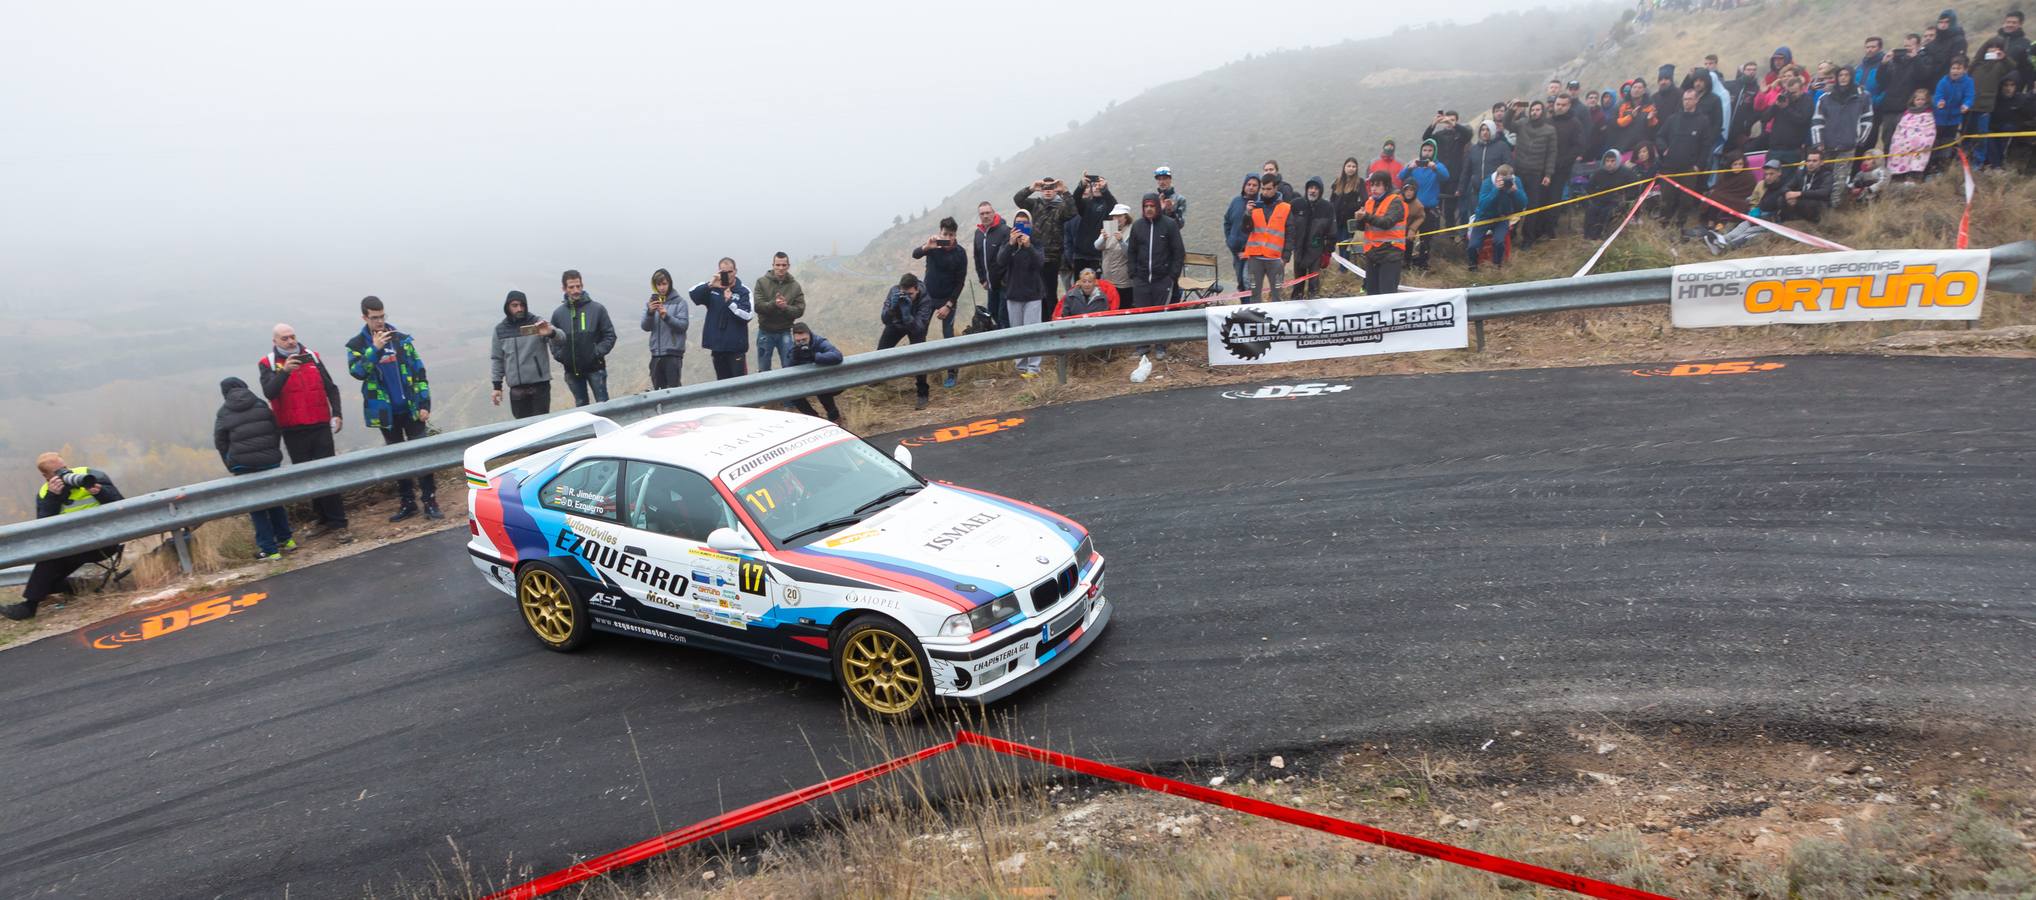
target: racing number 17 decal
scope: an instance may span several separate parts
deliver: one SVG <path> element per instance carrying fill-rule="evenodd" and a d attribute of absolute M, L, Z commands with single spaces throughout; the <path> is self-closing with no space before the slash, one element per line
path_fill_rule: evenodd
<path fill-rule="evenodd" d="M 739 575 L 739 584 L 741 593 L 762 596 L 765 592 L 766 571 L 762 563 L 744 559 L 740 564 Z"/>

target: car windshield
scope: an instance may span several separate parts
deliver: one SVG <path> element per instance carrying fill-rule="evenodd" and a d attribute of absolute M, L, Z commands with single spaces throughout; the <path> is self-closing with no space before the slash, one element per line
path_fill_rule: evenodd
<path fill-rule="evenodd" d="M 873 514 L 892 499 L 902 497 L 924 486 L 918 477 L 863 441 L 844 435 L 837 441 L 793 457 L 778 466 L 743 478 L 731 487 L 741 504 L 774 542 L 782 546 L 800 546 Z"/>

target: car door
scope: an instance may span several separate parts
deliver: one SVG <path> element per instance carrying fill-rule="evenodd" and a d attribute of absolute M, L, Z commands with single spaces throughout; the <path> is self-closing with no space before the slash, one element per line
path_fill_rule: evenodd
<path fill-rule="evenodd" d="M 707 536 L 720 527 L 747 532 L 719 493 L 705 477 L 681 467 L 634 461 L 628 463 L 623 488 L 624 525 L 647 561 L 685 582 L 680 589 L 646 592 L 643 603 L 649 613 L 662 621 L 725 638 L 741 638 L 769 607 L 765 603 L 765 569 L 757 558 L 722 553 L 707 546 Z"/>

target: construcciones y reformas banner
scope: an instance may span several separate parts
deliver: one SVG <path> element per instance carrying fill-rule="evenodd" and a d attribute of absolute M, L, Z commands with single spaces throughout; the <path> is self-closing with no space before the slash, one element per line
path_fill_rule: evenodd
<path fill-rule="evenodd" d="M 1206 313 L 1210 364 L 1261 364 L 1466 347 L 1468 340 L 1466 293 L 1461 289 L 1405 292 L 1382 297 L 1357 297 L 1293 301 L 1212 308 Z"/>
<path fill-rule="evenodd" d="M 1978 319 L 1982 311 L 1983 287 L 1988 276 L 1989 252 L 1984 250 L 1871 250 L 1718 261 L 1672 267 L 1672 321 L 1677 328 L 1917 319 Z"/>

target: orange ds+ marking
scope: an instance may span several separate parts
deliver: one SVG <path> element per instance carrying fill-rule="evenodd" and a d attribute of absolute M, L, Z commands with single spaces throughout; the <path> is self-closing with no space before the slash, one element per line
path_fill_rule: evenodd
<path fill-rule="evenodd" d="M 1778 370 L 1786 367 L 1784 363 L 1747 360 L 1712 363 L 1688 363 L 1675 366 L 1631 370 L 1630 374 L 1643 377 L 1678 377 L 1745 374 Z"/>
<path fill-rule="evenodd" d="M 981 419 L 961 425 L 944 427 L 933 432 L 904 439 L 900 443 L 908 447 L 917 447 L 960 440 L 982 436 L 1016 428 L 1026 422 L 1022 416 L 998 419 Z"/>
<path fill-rule="evenodd" d="M 249 593 L 236 596 L 221 596 L 151 614 L 132 627 L 121 627 L 91 637 L 88 644 L 95 649 L 114 650 L 126 645 L 148 641 L 239 613 L 258 604 L 269 596 L 264 593 Z"/>

